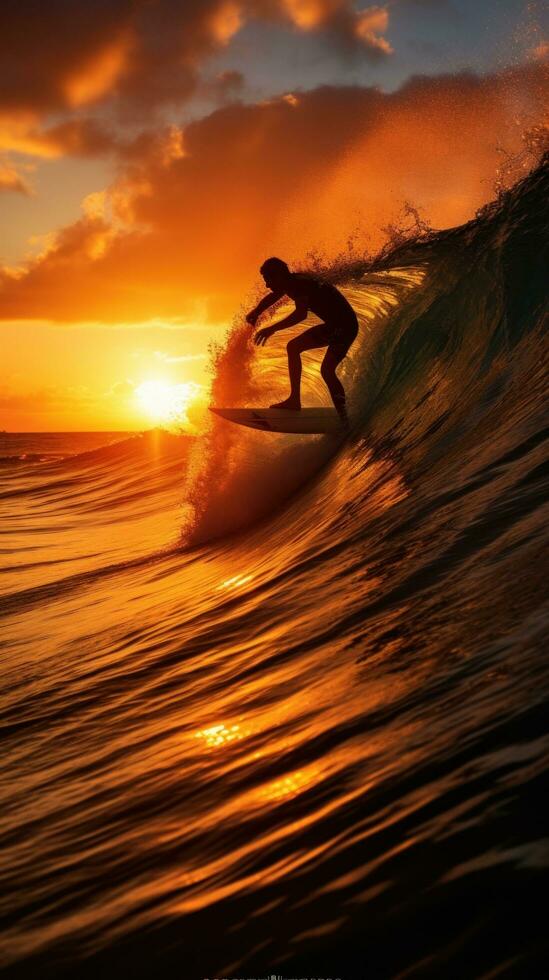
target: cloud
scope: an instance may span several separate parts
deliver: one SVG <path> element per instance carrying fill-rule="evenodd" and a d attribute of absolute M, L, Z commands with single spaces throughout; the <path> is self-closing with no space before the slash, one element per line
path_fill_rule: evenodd
<path fill-rule="evenodd" d="M 354 35 L 369 47 L 372 52 L 376 52 L 382 55 L 393 54 L 393 50 L 389 42 L 381 35 L 387 30 L 388 26 L 389 17 L 387 8 L 371 7 L 366 10 L 357 12 L 354 27 Z"/>
<path fill-rule="evenodd" d="M 94 118 L 82 118 L 70 120 L 45 128 L 40 125 L 37 116 L 30 114 L 20 114 L 13 117 L 6 116 L 0 117 L 0 151 L 22 154 L 47 159 L 54 159 L 67 155 L 85 157 L 103 156 L 108 153 L 120 150 L 126 143 L 102 122 Z"/>
<path fill-rule="evenodd" d="M 190 96 L 197 86 L 201 66 L 207 58 L 223 48 L 250 20 L 276 21 L 302 33 L 319 33 L 339 46 L 342 40 L 373 59 L 390 53 L 390 46 L 382 36 L 388 25 L 388 8 L 373 6 L 357 12 L 353 0 L 184 0 L 96 0 L 92 3 L 75 4 L 72 0 L 50 0 L 40 5 L 33 0 L 4 3 L 0 8 L 0 113 L 15 119 L 26 112 L 42 117 L 49 113 L 108 103 L 129 120 L 142 119 L 158 107 L 178 103 Z"/>
<path fill-rule="evenodd" d="M 324 87 L 312 91 L 292 93 L 254 105 L 231 104 L 185 127 L 149 134 L 134 143 L 118 178 L 104 197 L 91 200 L 81 220 L 61 230 L 49 250 L 15 278 L 5 271 L 0 276 L 1 308 L 4 319 L 47 318 L 60 321 L 142 322 L 159 318 L 168 322 L 196 316 L 198 322 L 224 320 L 237 310 L 251 284 L 257 281 L 257 267 L 267 254 L 279 254 L 298 264 L 308 250 L 319 248 L 332 254 L 343 248 L 351 232 L 358 230 L 373 248 L 382 241 L 379 229 L 393 219 L 403 199 L 424 207 L 435 226 L 444 227 L 466 221 L 491 195 L 491 183 L 499 162 L 498 143 L 515 152 L 521 145 L 521 116 L 540 120 L 546 110 L 548 81 L 541 65 L 532 64 L 498 74 L 416 77 L 392 94 L 361 87 Z"/>
<path fill-rule="evenodd" d="M 219 104 L 223 104 L 234 100 L 243 94 L 245 87 L 245 77 L 240 71 L 231 69 L 219 73 L 215 78 L 205 81 L 201 87 L 201 91 Z"/>
<path fill-rule="evenodd" d="M 45 130 L 41 136 L 45 146 L 50 146 L 52 155 L 66 155 L 86 157 L 102 156 L 107 153 L 119 149 L 123 144 L 122 140 L 115 135 L 112 129 L 107 128 L 105 124 L 95 118 L 81 118 L 64 122 Z"/>
<path fill-rule="evenodd" d="M 294 27 L 305 32 L 319 32 L 341 44 L 354 48 L 374 60 L 392 53 L 392 47 L 382 35 L 388 28 L 389 20 L 388 8 L 375 5 L 358 11 L 351 0 L 283 0 L 276 5 L 279 16 L 289 18 Z"/>
<path fill-rule="evenodd" d="M 31 187 L 25 178 L 12 164 L 9 160 L 0 158 L 0 192 L 14 192 L 28 196 L 32 195 Z"/>

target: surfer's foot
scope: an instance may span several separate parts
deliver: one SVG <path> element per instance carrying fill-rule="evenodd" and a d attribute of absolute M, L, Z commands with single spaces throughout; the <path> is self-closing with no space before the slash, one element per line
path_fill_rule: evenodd
<path fill-rule="evenodd" d="M 301 411 L 301 404 L 299 400 L 289 397 L 289 398 L 279 403 L 276 403 L 269 406 L 272 409 L 283 409 L 295 411 Z"/>

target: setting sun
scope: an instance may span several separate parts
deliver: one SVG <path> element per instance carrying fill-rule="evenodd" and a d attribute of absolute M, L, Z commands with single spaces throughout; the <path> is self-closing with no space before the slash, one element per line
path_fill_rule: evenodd
<path fill-rule="evenodd" d="M 199 386 L 191 382 L 178 384 L 172 384 L 159 380 L 150 380 L 144 382 L 135 389 L 135 394 L 141 407 L 151 419 L 161 422 L 174 422 L 186 420 L 186 412 L 190 405 L 196 398 L 200 390 Z"/>

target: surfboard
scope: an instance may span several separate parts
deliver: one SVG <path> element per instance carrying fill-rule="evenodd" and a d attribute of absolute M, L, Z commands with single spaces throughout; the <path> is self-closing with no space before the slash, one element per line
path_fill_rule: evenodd
<path fill-rule="evenodd" d="M 296 411 L 282 409 L 262 408 L 226 408 L 210 407 L 211 412 L 233 423 L 265 431 L 284 433 L 307 434 L 322 434 L 342 431 L 342 424 L 340 418 L 335 409 L 325 408 L 306 408 Z"/>

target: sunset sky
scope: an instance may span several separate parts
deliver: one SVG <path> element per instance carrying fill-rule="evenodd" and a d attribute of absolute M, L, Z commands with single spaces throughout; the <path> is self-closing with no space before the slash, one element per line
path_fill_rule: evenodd
<path fill-rule="evenodd" d="M 501 148 L 518 151 L 524 130 L 547 119 L 549 30 L 545 3 L 510 0 L 396 0 L 372 6 L 351 0 L 42 0 L 4 0 L 0 10 L 0 154 L 2 373 L 0 380 L 0 427 L 11 431 L 143 429 L 155 423 L 146 386 L 154 382 L 176 396 L 206 382 L 207 351 L 259 285 L 257 266 L 272 253 L 298 265 L 312 248 L 329 256 L 344 248 L 349 237 L 373 249 L 383 241 L 382 226 L 395 219 L 405 199 L 416 204 L 435 228 L 463 223 L 490 197 Z"/>

